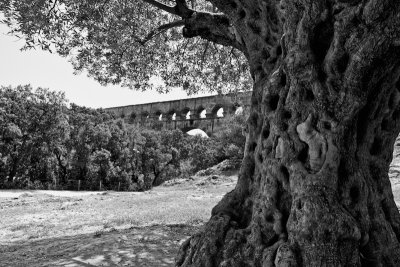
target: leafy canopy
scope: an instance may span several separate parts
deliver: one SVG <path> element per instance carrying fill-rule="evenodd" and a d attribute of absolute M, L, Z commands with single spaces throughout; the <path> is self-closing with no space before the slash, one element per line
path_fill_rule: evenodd
<path fill-rule="evenodd" d="M 189 94 L 205 90 L 225 93 L 249 88 L 250 78 L 245 58 L 235 45 L 231 47 L 224 36 L 232 35 L 230 26 L 211 4 L 203 0 L 182 1 L 162 0 L 38 0 L 1 0 L 0 10 L 3 14 L 3 21 L 11 28 L 10 33 L 26 40 L 24 49 L 37 47 L 69 57 L 77 73 L 87 69 L 88 74 L 102 84 L 119 84 L 138 90 L 146 90 L 151 86 L 154 77 L 161 77 L 164 82 L 155 89 L 161 92 L 167 92 L 173 87 L 183 87 Z M 194 33 L 186 35 L 184 39 L 186 29 L 192 29 Z"/>

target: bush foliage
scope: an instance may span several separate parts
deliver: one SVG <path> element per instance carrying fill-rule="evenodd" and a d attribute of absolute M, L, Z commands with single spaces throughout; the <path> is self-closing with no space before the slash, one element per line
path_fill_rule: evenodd
<path fill-rule="evenodd" d="M 243 157 L 245 138 L 242 134 L 242 128 L 244 124 L 244 116 L 236 116 L 229 119 L 224 128 L 211 138 L 202 138 L 198 136 L 189 136 L 179 130 L 147 129 L 132 125 L 127 117 L 126 122 L 101 109 L 90 109 L 72 104 L 68 107 L 65 95 L 40 88 L 34 90 L 29 86 L 19 86 L 15 88 L 9 87 L 0 87 L 0 188 L 107 190 L 146 190 L 163 182 L 181 175 L 190 175 L 197 171 L 211 166 L 225 159 Z"/>

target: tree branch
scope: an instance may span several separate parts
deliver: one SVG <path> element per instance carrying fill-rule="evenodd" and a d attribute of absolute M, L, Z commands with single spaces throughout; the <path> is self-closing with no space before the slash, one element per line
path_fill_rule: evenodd
<path fill-rule="evenodd" d="M 176 11 L 175 7 L 172 7 L 164 4 L 155 0 L 140 0 L 147 3 L 160 9 L 172 14 L 177 15 L 179 14 Z"/>
<path fill-rule="evenodd" d="M 183 18 L 189 18 L 195 11 L 189 8 L 186 2 L 186 0 L 175 0 L 176 4 L 175 9 L 178 14 Z"/>
<path fill-rule="evenodd" d="M 175 0 L 176 5 L 174 7 L 166 5 L 155 0 L 141 0 L 160 9 L 175 15 L 179 16 L 184 19 L 184 23 L 183 36 L 187 38 L 200 37 L 204 39 L 221 45 L 233 47 L 241 51 L 246 53 L 244 45 L 238 37 L 235 28 L 231 25 L 230 21 L 226 15 L 206 12 L 197 12 L 189 8 L 185 0 Z M 146 43 L 149 36 L 151 38 L 157 33 L 152 32 L 141 42 Z M 168 28 L 168 24 L 164 25 Z M 158 29 L 159 31 L 164 29 Z"/>
<path fill-rule="evenodd" d="M 150 32 L 143 40 L 139 41 L 138 42 L 143 45 L 154 37 L 174 27 L 184 26 L 185 24 L 183 20 L 176 20 L 178 21 L 173 21 L 173 22 L 162 25 L 155 29 Z"/>
<path fill-rule="evenodd" d="M 193 15 L 186 19 L 185 20 L 185 27 L 183 30 L 183 36 L 187 38 L 191 38 L 197 36 L 212 42 L 222 45 L 227 46 L 231 46 L 245 53 L 245 47 L 236 34 L 234 27 L 230 23 L 229 19 L 223 14 L 219 14 L 203 12 L 194 12 Z"/>
<path fill-rule="evenodd" d="M 54 0 L 54 2 L 52 6 L 47 13 L 47 17 L 48 16 L 52 13 L 56 6 L 58 2 L 58 0 Z"/>
<path fill-rule="evenodd" d="M 209 44 L 209 42 L 207 42 L 205 46 L 205 48 L 203 52 L 200 65 L 201 67 L 202 70 L 203 68 L 203 62 L 204 64 L 206 54 L 208 50 Z"/>

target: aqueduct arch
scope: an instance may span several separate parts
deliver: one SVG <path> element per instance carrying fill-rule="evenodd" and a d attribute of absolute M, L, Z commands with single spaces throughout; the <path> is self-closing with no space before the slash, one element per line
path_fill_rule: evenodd
<path fill-rule="evenodd" d="M 169 101 L 124 106 L 108 108 L 106 110 L 112 112 L 118 117 L 123 117 L 127 122 L 142 125 L 148 125 L 152 120 L 162 122 L 164 127 L 170 129 L 176 129 L 189 130 L 194 128 L 198 128 L 211 133 L 218 129 L 223 123 L 223 120 L 228 117 L 234 115 L 238 108 L 241 107 L 245 109 L 250 107 L 251 92 L 241 92 L 241 93 L 222 95 L 218 95 L 202 97 L 182 99 Z M 202 119 L 200 115 L 201 111 L 206 109 L 206 116 Z M 217 116 L 218 111 L 223 108 L 223 117 Z M 175 120 L 172 119 L 173 113 Z"/>

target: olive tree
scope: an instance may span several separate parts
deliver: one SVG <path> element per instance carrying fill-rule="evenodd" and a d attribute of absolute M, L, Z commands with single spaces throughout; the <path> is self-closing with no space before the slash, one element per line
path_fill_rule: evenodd
<path fill-rule="evenodd" d="M 182 266 L 400 266 L 400 216 L 394 201 L 388 175 L 394 141 L 400 130 L 400 0 L 210 0 L 206 1 L 164 0 L 35 0 L 20 1 L 2 0 L 0 7 L 12 32 L 26 39 L 26 47 L 38 46 L 70 57 L 77 71 L 85 70 L 101 83 L 119 83 L 137 89 L 147 89 L 155 75 L 165 80 L 159 90 L 166 91 L 172 86 L 181 86 L 190 92 L 211 88 L 217 91 L 231 90 L 239 85 L 253 90 L 244 157 L 236 188 L 225 196 L 213 210 L 211 218 L 201 230 L 181 246 L 176 264 Z"/>

